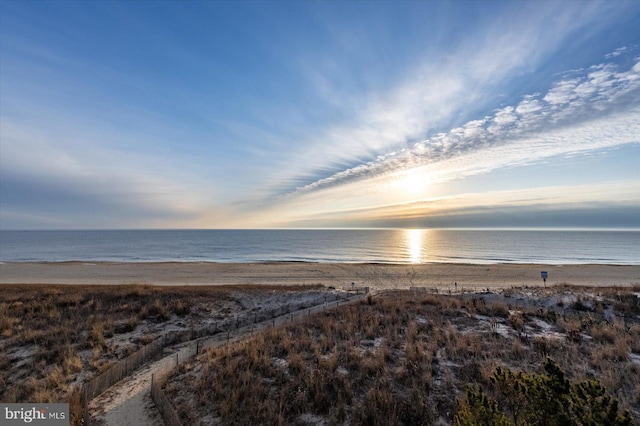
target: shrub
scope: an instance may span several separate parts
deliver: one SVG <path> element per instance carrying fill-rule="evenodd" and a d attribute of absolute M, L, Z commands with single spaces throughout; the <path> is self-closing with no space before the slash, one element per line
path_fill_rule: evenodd
<path fill-rule="evenodd" d="M 151 305 L 148 309 L 148 315 L 155 320 L 159 322 L 161 321 L 165 321 L 169 319 L 169 315 L 167 309 L 163 303 L 159 299 L 155 299 Z"/>
<path fill-rule="evenodd" d="M 587 304 L 586 305 L 582 299 L 583 298 L 578 298 L 578 299 L 570 304 L 571 308 L 577 311 L 590 311 L 592 310 Z"/>
<path fill-rule="evenodd" d="M 181 299 L 177 300 L 172 303 L 172 308 L 174 313 L 179 316 L 183 316 L 187 315 L 190 311 L 190 307 L 189 303 Z"/>
<path fill-rule="evenodd" d="M 92 328 L 92 332 L 89 343 L 90 347 L 102 347 L 105 345 L 104 332 L 104 327 L 102 323 L 95 323 Z"/>
<path fill-rule="evenodd" d="M 572 384 L 565 378 L 564 373 L 555 362 L 548 357 L 543 364 L 545 373 L 541 375 L 509 370 L 498 366 L 490 378 L 489 396 L 479 387 L 470 387 L 467 391 L 467 396 L 454 420 L 455 425 L 512 425 L 556 424 L 577 425 L 596 424 L 619 425 L 631 425 L 630 412 L 618 410 L 618 400 L 606 394 L 605 388 L 596 380 L 589 380 Z"/>
<path fill-rule="evenodd" d="M 503 303 L 494 303 L 490 308 L 489 312 L 493 316 L 495 316 L 503 318 L 507 318 L 509 315 L 509 309 L 507 305 Z"/>
<path fill-rule="evenodd" d="M 524 319 L 522 315 L 522 314 L 517 313 L 519 314 L 510 314 L 508 318 L 508 320 L 513 329 L 517 331 L 522 331 L 524 327 Z"/>

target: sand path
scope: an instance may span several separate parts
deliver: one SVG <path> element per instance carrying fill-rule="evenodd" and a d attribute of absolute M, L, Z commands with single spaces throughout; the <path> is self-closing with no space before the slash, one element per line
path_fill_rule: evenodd
<path fill-rule="evenodd" d="M 151 381 L 168 373 L 178 365 L 185 362 L 195 356 L 197 350 L 201 351 L 213 347 L 221 346 L 228 343 L 244 339 L 265 328 L 282 325 L 305 316 L 346 303 L 352 303 L 364 297 L 363 295 L 352 295 L 349 299 L 338 302 L 323 303 L 266 321 L 237 329 L 228 333 L 221 333 L 217 335 L 188 342 L 169 349 L 167 354 L 160 359 L 145 365 L 131 375 L 91 401 L 88 408 L 92 414 L 92 424 L 108 426 L 159 426 L 164 424 L 162 419 L 150 396 Z"/>
<path fill-rule="evenodd" d="M 101 395 L 91 401 L 88 408 L 92 414 L 92 424 L 100 425 L 123 426 L 164 425 L 163 421 L 150 396 L 151 377 L 154 372 L 166 367 L 166 364 L 170 362 L 175 366 L 175 358 L 170 356 L 145 366 L 126 379 L 120 382 Z"/>

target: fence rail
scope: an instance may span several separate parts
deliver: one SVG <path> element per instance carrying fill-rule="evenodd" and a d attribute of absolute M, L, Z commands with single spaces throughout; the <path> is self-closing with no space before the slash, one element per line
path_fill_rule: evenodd
<path fill-rule="evenodd" d="M 409 288 L 409 290 L 415 292 L 419 292 L 430 293 L 439 294 L 440 290 L 436 287 L 423 287 L 413 286 Z"/>

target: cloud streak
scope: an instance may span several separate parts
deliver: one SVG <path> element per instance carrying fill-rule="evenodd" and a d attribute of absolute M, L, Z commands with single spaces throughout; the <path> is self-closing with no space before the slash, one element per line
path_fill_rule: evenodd
<path fill-rule="evenodd" d="M 517 104 L 500 108 L 491 116 L 467 122 L 463 125 L 414 144 L 409 148 L 379 156 L 376 160 L 361 164 L 298 188 L 286 197 L 294 197 L 325 190 L 352 183 L 387 176 L 421 166 L 436 165 L 443 162 L 453 162 L 456 158 L 485 151 L 497 159 L 504 158 L 504 148 L 514 148 L 521 151 L 520 155 L 505 161 L 486 161 L 483 167 L 476 167 L 474 172 L 462 173 L 456 177 L 483 172 L 511 163 L 522 161 L 531 161 L 553 155 L 600 148 L 638 141 L 640 133 L 640 62 L 636 62 L 633 66 L 621 72 L 613 63 L 600 64 L 581 71 L 581 75 L 558 81 L 544 94 L 534 94 L 526 96 Z"/>
<path fill-rule="evenodd" d="M 617 225 L 635 227 L 640 225 L 638 218 L 640 207 L 637 199 L 640 183 L 632 181 L 622 181 L 595 185 L 559 185 L 551 187 L 516 190 L 491 191 L 480 193 L 466 193 L 417 201 L 380 205 L 365 208 L 337 209 L 328 208 L 324 211 L 298 219 L 293 224 L 302 227 L 332 223 L 338 226 L 415 227 L 455 227 L 492 226 L 496 227 L 513 226 L 525 227 L 544 222 L 558 212 L 570 219 L 564 226 L 575 226 L 586 221 L 580 216 L 584 215 L 591 220 L 600 215 L 600 222 L 594 221 L 591 226 L 602 226 L 616 222 L 603 213 L 608 209 L 610 215 L 623 215 L 625 221 Z M 596 200 L 592 199 L 594 193 L 603 194 Z M 540 215 L 544 215 L 545 219 L 540 221 Z M 547 223 L 555 223 L 552 219 Z"/>
<path fill-rule="evenodd" d="M 433 56 L 427 48 L 418 54 L 410 69 L 390 87 L 380 88 L 374 87 L 363 95 L 354 97 L 352 93 L 344 93 L 338 84 L 344 77 L 337 74 L 321 74 L 322 66 L 316 66 L 331 58 L 321 58 L 306 67 L 303 71 L 312 75 L 312 84 L 319 81 L 319 91 L 333 105 L 344 105 L 347 110 L 344 122 L 336 122 L 321 129 L 315 129 L 316 135 L 297 142 L 282 158 L 280 170 L 275 171 L 269 185 L 274 193 L 282 194 L 294 188 L 313 187 L 318 179 L 331 174 L 330 181 L 342 172 L 355 176 L 364 170 L 361 166 L 381 155 L 388 159 L 390 153 L 398 151 L 440 129 L 447 129 L 456 118 L 469 113 L 469 108 L 482 109 L 494 102 L 496 94 L 515 78 L 532 72 L 570 37 L 578 31 L 594 27 L 610 19 L 611 11 L 606 2 L 594 2 L 589 4 L 547 3 L 543 9 L 532 3 L 502 11 L 489 21 L 477 25 L 469 23 L 468 36 L 461 42 L 447 47 L 448 53 Z M 378 68 L 379 64 L 371 63 L 370 68 Z M 467 134 L 475 130 L 466 127 Z"/>

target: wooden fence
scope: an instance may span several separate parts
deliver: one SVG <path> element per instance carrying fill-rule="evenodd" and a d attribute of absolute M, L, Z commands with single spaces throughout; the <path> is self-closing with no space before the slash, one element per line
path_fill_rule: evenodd
<path fill-rule="evenodd" d="M 439 294 L 439 289 L 435 287 L 423 287 L 413 286 L 408 289 L 411 291 L 419 293 L 430 293 Z"/>
<path fill-rule="evenodd" d="M 151 388 L 151 397 L 159 412 L 166 426 L 182 426 L 182 423 L 176 411 L 162 390 L 162 387 L 166 381 L 170 372 L 170 370 L 167 374 L 163 374 L 156 379 L 155 374 L 152 375 Z"/>

